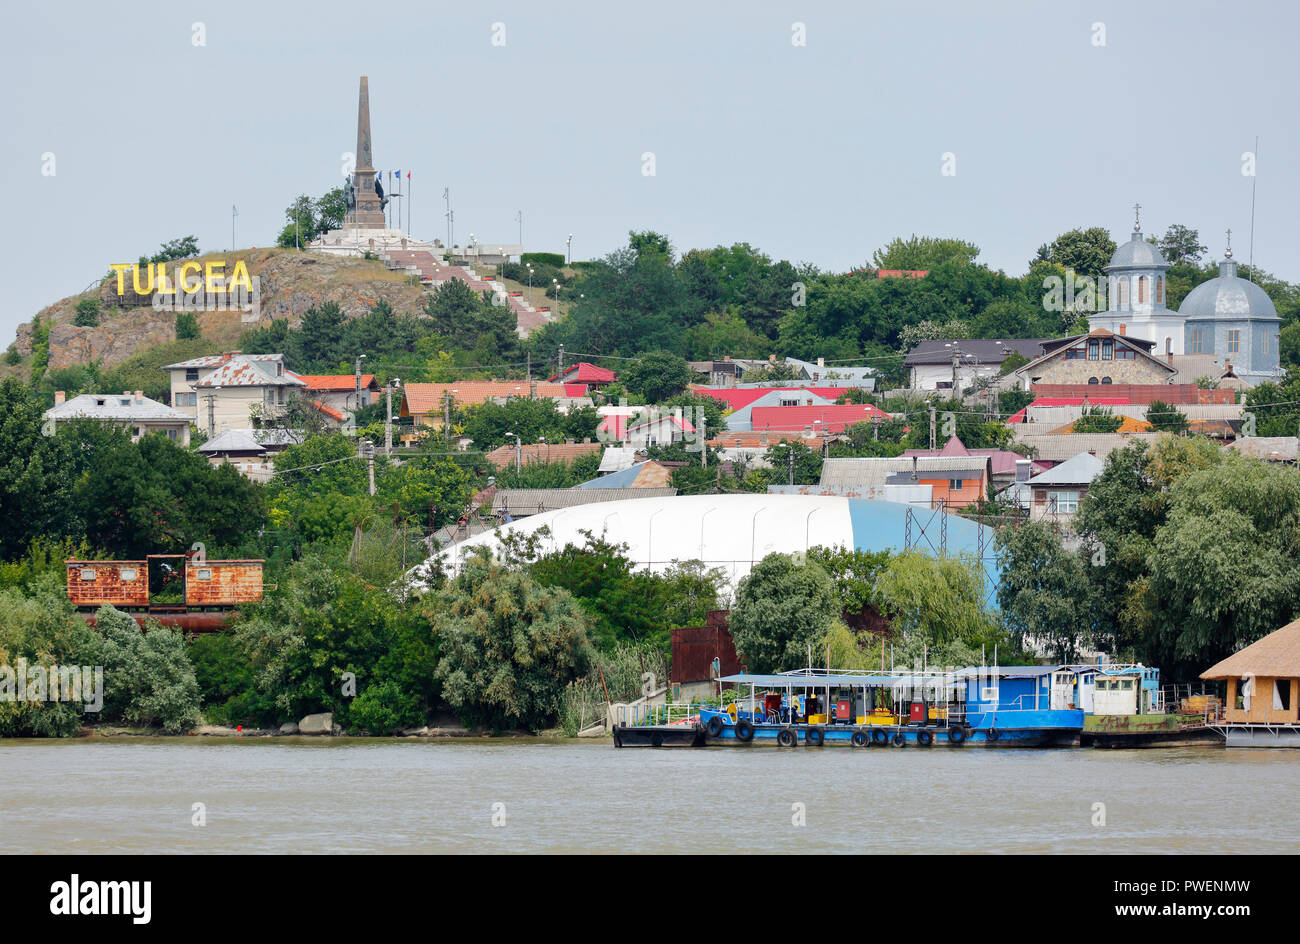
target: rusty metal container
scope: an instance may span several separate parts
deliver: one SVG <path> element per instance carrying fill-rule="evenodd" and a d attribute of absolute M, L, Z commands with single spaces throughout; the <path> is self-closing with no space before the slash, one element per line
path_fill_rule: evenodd
<path fill-rule="evenodd" d="M 77 607 L 97 607 L 106 603 L 121 608 L 148 606 L 149 601 L 148 567 L 146 561 L 84 561 L 68 560 L 67 565 L 67 592 L 69 600 Z"/>
<path fill-rule="evenodd" d="M 260 601 L 263 595 L 263 560 L 210 560 L 198 562 L 187 559 L 185 566 L 186 605 L 191 607 L 208 606 L 230 606 Z"/>

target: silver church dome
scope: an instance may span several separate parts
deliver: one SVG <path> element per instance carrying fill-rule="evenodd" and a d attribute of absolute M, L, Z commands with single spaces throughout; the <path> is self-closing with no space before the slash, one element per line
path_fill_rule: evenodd
<path fill-rule="evenodd" d="M 1140 232 L 1135 231 L 1130 241 L 1120 246 L 1111 258 L 1107 271 L 1115 269 L 1167 269 L 1169 265 L 1155 244 L 1145 240 Z"/>
<path fill-rule="evenodd" d="M 1274 303 L 1259 285 L 1236 276 L 1236 262 L 1229 256 L 1220 263 L 1220 275 L 1197 286 L 1186 296 L 1179 308 L 1179 314 L 1190 320 L 1235 320 L 1247 318 L 1265 318 L 1278 319 Z"/>

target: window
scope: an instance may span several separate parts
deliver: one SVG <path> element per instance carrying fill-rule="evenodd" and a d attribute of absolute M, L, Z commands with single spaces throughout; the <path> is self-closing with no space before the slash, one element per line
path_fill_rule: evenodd
<path fill-rule="evenodd" d="M 120 568 L 119 573 L 121 581 L 130 582 L 137 580 L 137 571 L 133 568 Z"/>
<path fill-rule="evenodd" d="M 137 426 L 133 428 L 133 436 L 137 438 L 142 435 L 142 427 Z"/>
<path fill-rule="evenodd" d="M 185 379 L 188 382 L 193 382 L 198 381 L 199 377 L 197 368 L 186 368 Z"/>
<path fill-rule="evenodd" d="M 1164 304 L 1164 295 L 1163 276 L 1156 276 L 1156 288 L 1155 301 L 1159 304 Z"/>
<path fill-rule="evenodd" d="M 1274 710 L 1286 711 L 1290 711 L 1290 705 L 1291 683 L 1289 679 L 1274 679 L 1273 706 Z"/>
<path fill-rule="evenodd" d="M 1094 376 L 1089 378 L 1088 383 L 1091 385 L 1095 385 L 1099 383 L 1099 381 L 1097 377 Z"/>
<path fill-rule="evenodd" d="M 1113 340 L 1106 339 L 1102 341 L 1101 348 L 1101 360 L 1113 360 L 1114 344 Z"/>
<path fill-rule="evenodd" d="M 95 581 L 97 578 L 97 571 L 91 568 L 85 568 L 80 570 L 80 579 L 83 581 Z"/>
<path fill-rule="evenodd" d="M 125 407 L 131 406 L 131 400 L 128 398 L 119 398 L 119 405 Z"/>
<path fill-rule="evenodd" d="M 1172 340 L 1170 337 L 1166 337 L 1165 348 L 1165 353 L 1168 354 L 1172 353 Z"/>
<path fill-rule="evenodd" d="M 1127 307 L 1129 303 L 1129 279 L 1121 277 L 1118 282 L 1119 292 L 1118 291 L 1119 307 Z"/>
<path fill-rule="evenodd" d="M 1253 677 L 1244 677 L 1238 682 L 1235 703 L 1235 707 L 1240 710 L 1250 711 L 1253 693 Z"/>
<path fill-rule="evenodd" d="M 1063 514 L 1073 514 L 1077 512 L 1079 499 L 1079 491 L 1060 491 L 1051 493 L 1051 502 L 1056 512 Z"/>
<path fill-rule="evenodd" d="M 178 432 L 175 428 L 170 428 L 166 430 L 166 434 L 168 438 L 173 440 L 177 439 Z"/>
<path fill-rule="evenodd" d="M 1099 359 L 1099 355 L 1100 345 L 1098 339 L 1090 339 L 1087 343 L 1087 360 L 1095 360 Z"/>
<path fill-rule="evenodd" d="M 199 580 L 210 580 L 212 576 L 212 570 L 209 568 L 200 568 L 196 570 L 195 577 Z"/>
<path fill-rule="evenodd" d="M 1119 326 L 1119 335 L 1126 335 L 1126 331 L 1127 327 L 1123 322 Z"/>
<path fill-rule="evenodd" d="M 959 491 L 963 489 L 963 484 L 964 484 L 962 479 L 957 479 L 951 481 L 950 489 L 954 491 Z"/>
<path fill-rule="evenodd" d="M 1202 349 L 1203 341 L 1203 329 L 1196 328 L 1191 330 L 1191 349 L 1188 353 L 1196 353 L 1194 354 L 1204 353 Z"/>
<path fill-rule="evenodd" d="M 1112 379 L 1109 375 L 1101 378 L 1101 385 L 1108 385 L 1112 384 Z"/>
<path fill-rule="evenodd" d="M 1148 286 L 1149 278 L 1146 276 L 1140 276 L 1138 279 L 1138 303 L 1146 303 L 1148 300 Z"/>
<path fill-rule="evenodd" d="M 175 407 L 192 407 L 197 406 L 197 393 L 177 393 L 175 396 Z"/>
<path fill-rule="evenodd" d="M 1240 352 L 1240 330 L 1234 329 L 1227 331 L 1227 353 L 1232 354 L 1236 354 Z"/>
<path fill-rule="evenodd" d="M 1260 353 L 1265 354 L 1270 353 L 1270 335 L 1266 330 L 1260 333 L 1260 341 L 1259 345 Z"/>

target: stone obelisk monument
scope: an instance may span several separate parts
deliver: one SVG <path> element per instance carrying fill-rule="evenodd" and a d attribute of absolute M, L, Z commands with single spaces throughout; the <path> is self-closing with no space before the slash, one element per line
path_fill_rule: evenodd
<path fill-rule="evenodd" d="M 352 176 L 353 206 L 345 216 L 344 228 L 385 230 L 386 223 L 381 200 L 375 189 L 376 172 L 373 166 L 367 76 L 362 76 L 360 80 L 357 129 L 356 166 Z"/>

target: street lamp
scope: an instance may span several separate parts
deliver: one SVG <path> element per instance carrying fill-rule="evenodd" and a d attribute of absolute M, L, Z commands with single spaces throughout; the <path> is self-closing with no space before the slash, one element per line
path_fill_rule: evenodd
<path fill-rule="evenodd" d="M 516 438 L 516 471 L 517 475 L 521 474 L 522 454 L 522 441 L 518 434 L 513 432 L 507 432 L 504 436 Z"/>
<path fill-rule="evenodd" d="M 571 264 L 571 244 L 574 237 L 572 233 L 570 233 L 566 241 L 566 256 L 567 260 L 566 264 Z"/>
<path fill-rule="evenodd" d="M 557 317 L 559 312 L 560 293 L 562 289 L 562 285 L 553 277 L 552 281 L 555 288 L 555 295 L 556 303 L 555 310 Z"/>
<path fill-rule="evenodd" d="M 527 264 L 528 272 L 528 286 L 529 290 L 528 303 L 530 308 L 533 308 L 532 291 L 532 278 L 534 271 L 532 264 Z"/>

